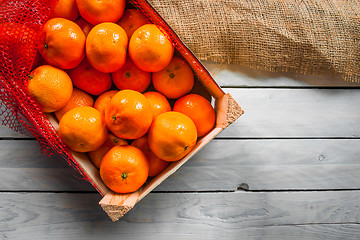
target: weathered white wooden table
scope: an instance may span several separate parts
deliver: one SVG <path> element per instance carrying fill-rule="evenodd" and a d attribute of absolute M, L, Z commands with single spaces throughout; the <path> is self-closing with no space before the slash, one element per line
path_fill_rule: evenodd
<path fill-rule="evenodd" d="M 79 175 L 62 160 L 41 155 L 36 140 L 19 135 L 4 127 L 0 127 L 0 239 L 158 239 L 277 239 L 360 239 L 360 85 L 326 78 L 265 73 L 234 66 L 229 66 L 216 74 L 215 78 L 225 91 L 230 93 L 245 110 L 245 114 L 209 144 L 179 170 L 139 203 L 122 219 L 114 224 L 97 204 L 102 197 L 86 182 L 78 179 Z M 216 72 L 216 64 L 206 63 L 210 72 Z"/>

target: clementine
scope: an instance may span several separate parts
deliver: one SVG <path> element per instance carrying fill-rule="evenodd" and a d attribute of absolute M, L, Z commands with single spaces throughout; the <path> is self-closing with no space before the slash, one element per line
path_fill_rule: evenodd
<path fill-rule="evenodd" d="M 94 26 L 94 25 L 91 24 L 82 18 L 80 16 L 75 22 L 82 30 L 84 33 L 86 37 L 87 37 L 89 33 Z"/>
<path fill-rule="evenodd" d="M 184 60 L 178 57 L 174 57 L 169 64 L 162 70 L 158 72 L 153 73 L 152 77 L 153 85 L 155 89 L 163 94 L 168 98 L 175 99 L 183 96 L 191 91 L 194 85 L 194 75 L 188 63 Z"/>
<path fill-rule="evenodd" d="M 148 100 L 149 101 L 152 108 L 153 118 L 154 119 L 159 115 L 162 113 L 166 112 L 171 111 L 171 107 L 169 103 L 169 102 L 165 96 L 158 92 L 155 92 L 151 91 L 143 94 Z"/>
<path fill-rule="evenodd" d="M 38 67 L 31 72 L 29 76 L 28 87 L 29 94 L 39 103 L 40 107 L 43 112 L 53 112 L 58 110 L 64 107 L 70 99 L 73 91 L 73 86 L 70 78 L 66 72 L 61 69 L 54 67 L 50 65 L 43 65 Z"/>
<path fill-rule="evenodd" d="M 156 72 L 161 70 L 167 66 L 170 62 L 173 56 L 174 48 L 172 44 L 163 33 L 157 25 L 151 24 L 145 24 L 137 29 L 132 35 L 129 44 L 129 54 L 135 65 L 144 71 L 151 72 Z"/>
<path fill-rule="evenodd" d="M 93 151 L 87 153 L 94 166 L 99 169 L 102 159 L 105 155 L 112 147 L 117 146 L 128 145 L 128 142 L 125 140 L 117 137 L 111 133 L 109 131 L 107 139 L 103 145 L 102 145 L 97 149 Z"/>
<path fill-rule="evenodd" d="M 59 0 L 56 5 L 53 11 L 50 16 L 52 18 L 58 17 L 65 18 L 72 21 L 75 21 L 79 16 L 80 15 L 77 7 L 76 0 Z"/>
<path fill-rule="evenodd" d="M 105 111 L 109 104 L 113 96 L 118 92 L 120 91 L 116 90 L 111 90 L 106 92 L 105 92 L 98 97 L 95 101 L 94 106 L 94 108 L 100 111 L 105 118 Z"/>
<path fill-rule="evenodd" d="M 148 137 L 149 145 L 153 153 L 158 157 L 163 160 L 168 161 L 176 161 L 181 159 L 189 153 L 194 147 L 197 141 L 197 133 L 196 126 L 190 118 L 184 114 L 177 112 L 171 111 L 160 114 L 156 119 L 155 118 L 149 130 Z"/>
<path fill-rule="evenodd" d="M 102 117 L 100 112 L 92 107 L 86 106 L 83 106 L 72 109 L 64 114 L 59 123 L 59 128 L 58 132 L 60 137 L 68 147 L 74 151 L 81 152 L 86 152 L 93 151 L 100 147 L 106 140 L 108 131 Z"/>
<path fill-rule="evenodd" d="M 109 130 L 115 135 L 121 138 L 128 139 L 135 139 L 144 136 L 148 130 L 152 122 L 153 117 L 151 107 L 149 101 L 145 98 L 143 94 L 133 90 L 121 90 L 113 96 L 108 107 L 105 112 L 105 121 Z"/>
<path fill-rule="evenodd" d="M 109 0 L 105 1 L 95 0 L 97 1 L 91 0 L 76 0 L 77 4 L 80 14 L 85 20 L 94 25 L 96 25 L 105 22 L 116 22 L 120 19 L 123 14 L 126 4 L 125 0 L 113 0 L 109 1 Z"/>
<path fill-rule="evenodd" d="M 117 23 L 119 25 L 124 29 L 127 34 L 128 38 L 130 39 L 134 31 L 143 25 L 150 23 L 150 20 L 144 15 L 143 15 L 141 11 L 136 9 L 125 9 L 124 13 L 120 19 Z"/>
<path fill-rule="evenodd" d="M 130 58 L 127 58 L 125 63 L 123 67 L 119 70 L 110 74 L 112 75 L 112 79 L 116 87 L 120 89 L 120 90 L 129 89 L 134 90 L 139 92 L 143 92 L 148 88 L 151 83 L 151 73 L 143 71 L 134 65 Z"/>
<path fill-rule="evenodd" d="M 143 151 L 149 163 L 149 177 L 153 177 L 156 176 L 166 169 L 165 168 L 169 165 L 169 162 L 167 161 L 162 160 L 155 155 L 151 150 L 148 143 L 148 139 L 147 135 L 146 135 L 142 137 L 134 140 L 131 144 L 131 145 L 136 147 Z"/>
<path fill-rule="evenodd" d="M 99 24 L 92 28 L 87 37 L 86 44 L 86 53 L 89 63 L 95 68 L 99 71 L 107 73 L 116 71 L 120 69 L 125 63 L 128 43 L 128 39 L 125 31 L 118 25 L 114 23 L 107 22 Z"/>
<path fill-rule="evenodd" d="M 180 112 L 186 115 L 192 119 L 197 129 L 197 133 L 198 137 L 206 135 L 214 126 L 216 118 L 214 109 L 210 103 L 207 99 L 197 94 L 188 94 L 178 99 L 175 103 L 173 109 L 175 111 Z"/>
<path fill-rule="evenodd" d="M 45 61 L 52 65 L 59 67 L 63 69 L 70 69 L 76 67 L 82 61 L 85 56 L 85 42 L 86 38 L 83 32 L 79 26 L 75 23 L 67 19 L 63 18 L 52 18 L 46 22 L 40 34 L 40 38 L 41 40 L 38 46 L 39 54 L 43 57 Z"/>
<path fill-rule="evenodd" d="M 64 107 L 55 112 L 56 119 L 57 118 L 60 122 L 60 120 L 65 113 L 74 108 L 82 106 L 88 106 L 92 107 L 94 103 L 94 100 L 91 95 L 79 89 L 75 88 L 74 88 L 70 99 Z"/>
<path fill-rule="evenodd" d="M 103 158 L 101 162 L 100 169 L 100 175 L 105 185 L 115 192 L 120 193 L 128 193 L 133 192 L 139 189 L 146 181 L 148 177 L 149 167 L 146 157 L 143 152 L 139 149 L 133 146 L 116 146 L 110 149 Z"/>
<path fill-rule="evenodd" d="M 78 66 L 74 68 L 69 70 L 68 73 L 72 80 L 74 86 L 84 91 L 93 95 L 99 95 L 110 89 L 112 85 L 111 74 L 102 72 L 99 71 L 89 64 L 87 58 L 84 58 L 82 62 Z"/>

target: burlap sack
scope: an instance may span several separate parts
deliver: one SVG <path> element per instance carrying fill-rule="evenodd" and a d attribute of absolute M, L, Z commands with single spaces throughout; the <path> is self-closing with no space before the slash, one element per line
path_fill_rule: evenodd
<path fill-rule="evenodd" d="M 270 71 L 287 72 L 306 74 L 333 76 L 349 81 L 360 82 L 360 1 L 332 0 L 262 0 L 258 1 L 252 0 L 148 0 L 152 5 L 200 60 L 209 60 L 221 63 L 235 63 L 255 69 Z"/>

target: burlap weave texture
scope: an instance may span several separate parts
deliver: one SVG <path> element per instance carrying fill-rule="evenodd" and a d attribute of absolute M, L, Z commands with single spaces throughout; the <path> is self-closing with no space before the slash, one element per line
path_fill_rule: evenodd
<path fill-rule="evenodd" d="M 148 0 L 152 5 L 200 60 L 209 60 L 221 63 L 235 63 L 255 69 L 282 72 L 292 72 L 306 74 L 333 76 L 350 81 L 360 82 L 360 1 L 332 0 L 213 0 Z"/>

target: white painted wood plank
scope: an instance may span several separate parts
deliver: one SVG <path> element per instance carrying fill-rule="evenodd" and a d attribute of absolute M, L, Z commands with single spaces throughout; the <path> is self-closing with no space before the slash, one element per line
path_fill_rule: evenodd
<path fill-rule="evenodd" d="M 205 61 L 203 63 L 208 70 L 213 76 L 217 83 L 221 86 L 227 86 L 258 87 L 330 87 L 351 87 L 349 86 L 360 87 L 360 83 L 345 81 L 335 77 L 329 76 L 316 76 L 288 73 L 279 73 L 269 72 L 251 69 L 247 67 L 241 66 L 238 64 L 232 64 L 226 65 L 218 64 L 213 62 Z"/>
<path fill-rule="evenodd" d="M 214 191 L 218 190 L 227 191 L 236 190 L 240 184 L 246 183 L 250 190 L 284 190 L 329 189 L 360 189 L 360 180 L 359 176 L 360 168 L 360 158 L 359 139 L 297 139 L 287 140 L 283 139 L 247 140 L 238 139 L 232 140 L 215 139 L 207 145 L 187 163 L 155 189 L 155 191 Z M 88 182 L 78 179 L 79 175 L 61 159 L 41 155 L 35 140 L 24 140 L 0 141 L 0 191 L 95 191 Z"/>
<path fill-rule="evenodd" d="M 250 190 L 289 190 L 324 189 L 360 189 L 360 180 L 359 176 L 360 168 L 360 151 L 359 146 L 360 140 L 341 140 L 305 139 L 291 140 L 280 139 L 276 140 L 215 140 L 208 145 L 187 164 L 158 187 L 156 191 L 170 191 L 180 186 L 188 190 L 233 190 L 245 182 Z"/>
<path fill-rule="evenodd" d="M 360 109 L 358 104 L 360 101 L 360 89 L 244 89 L 228 88 L 223 90 L 230 93 L 246 112 L 241 117 L 221 133 L 217 137 L 248 138 L 284 138 L 310 137 L 323 138 L 346 137 L 360 137 Z"/>
<path fill-rule="evenodd" d="M 0 137 L 3 138 L 32 138 L 31 136 L 27 136 L 20 133 L 16 132 L 10 128 L 6 126 L 2 125 L 0 125 Z"/>
<path fill-rule="evenodd" d="M 292 138 L 301 137 L 318 137 L 322 138 L 345 137 L 360 137 L 360 112 L 358 104 L 360 101 L 360 89 L 253 89 L 225 88 L 224 91 L 230 93 L 245 110 L 245 114 L 236 121 L 221 133 L 218 137 L 249 138 L 269 138 L 288 137 Z M 0 127 L 0 134 L 4 137 L 10 136 L 8 132 L 2 133 Z"/>
<path fill-rule="evenodd" d="M 360 234 L 359 191 L 343 191 L 341 192 L 304 192 L 282 193 L 271 192 L 263 193 L 247 193 L 243 192 L 225 193 L 180 193 L 174 194 L 153 193 L 149 195 L 140 202 L 122 219 L 115 223 L 111 222 L 97 204 L 100 198 L 97 194 L 41 193 L 0 193 L 0 239 L 124 239 L 232 239 L 286 239 L 309 239 L 313 240 L 334 239 L 358 239 Z"/>

